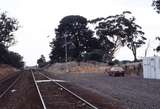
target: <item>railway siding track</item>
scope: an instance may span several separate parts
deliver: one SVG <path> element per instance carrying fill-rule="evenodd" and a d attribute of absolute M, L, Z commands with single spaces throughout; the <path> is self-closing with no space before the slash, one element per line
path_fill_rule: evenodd
<path fill-rule="evenodd" d="M 21 75 L 18 73 L 15 74 L 10 76 L 2 80 L 0 80 L 0 99 L 13 87 L 20 78 Z"/>
<path fill-rule="evenodd" d="M 58 80 L 54 80 L 43 74 L 39 72 L 32 72 L 32 75 L 38 92 L 44 109 L 98 109 L 98 108 L 85 100 L 71 91 L 67 89 L 67 88 L 62 85 L 61 86 L 61 82 L 65 82 L 66 81 Z"/>

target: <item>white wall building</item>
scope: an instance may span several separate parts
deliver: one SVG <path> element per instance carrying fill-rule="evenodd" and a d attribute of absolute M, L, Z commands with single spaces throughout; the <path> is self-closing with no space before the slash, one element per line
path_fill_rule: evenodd
<path fill-rule="evenodd" d="M 144 78 L 153 79 L 160 79 L 160 57 L 156 56 L 152 57 L 147 57 L 143 59 L 143 76 Z"/>

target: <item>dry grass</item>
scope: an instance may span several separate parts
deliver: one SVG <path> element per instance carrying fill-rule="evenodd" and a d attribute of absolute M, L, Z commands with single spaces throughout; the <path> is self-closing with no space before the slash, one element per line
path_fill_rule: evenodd
<path fill-rule="evenodd" d="M 90 63 L 81 62 L 79 66 L 78 63 L 74 62 L 68 62 L 67 64 L 63 63 L 57 63 L 50 66 L 47 70 L 48 72 L 52 72 L 60 74 L 66 73 L 68 71 L 70 73 L 76 74 L 85 73 L 96 73 L 101 74 L 103 73 L 108 74 L 108 73 L 110 70 L 112 66 L 109 66 L 104 63 L 98 63 L 94 62 Z M 143 71 L 142 64 L 136 63 L 134 64 L 129 64 L 121 65 L 121 67 L 123 67 L 125 71 L 125 75 L 134 76 L 141 76 L 143 75 Z"/>
<path fill-rule="evenodd" d="M 102 65 L 90 63 L 87 63 L 81 62 L 79 66 L 78 63 L 74 62 L 70 62 L 66 64 L 64 63 L 57 63 L 50 66 L 50 67 L 46 70 L 50 72 L 61 73 L 59 74 L 64 73 L 68 70 L 69 73 L 104 73 L 106 68 L 108 67 L 106 65 Z"/>
<path fill-rule="evenodd" d="M 17 71 L 16 69 L 8 65 L 4 64 L 0 64 L 0 79 L 2 79 L 12 74 Z"/>

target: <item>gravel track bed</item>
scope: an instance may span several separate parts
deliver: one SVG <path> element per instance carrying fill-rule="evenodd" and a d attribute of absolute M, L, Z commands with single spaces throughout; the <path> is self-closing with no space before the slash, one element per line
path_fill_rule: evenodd
<path fill-rule="evenodd" d="M 38 72 L 34 72 L 35 80 L 49 80 L 47 78 L 43 76 Z"/>
<path fill-rule="evenodd" d="M 15 75 L 11 75 L 4 79 L 0 81 L 0 96 L 3 92 L 4 94 L 4 90 L 5 92 L 8 88 L 19 76 L 18 74 L 13 74 Z"/>
<path fill-rule="evenodd" d="M 20 79 L 10 91 L 8 91 L 8 92 L 4 97 L 0 99 L 0 109 L 43 109 L 40 99 L 34 84 L 32 76 L 30 72 L 24 71 Z"/>
<path fill-rule="evenodd" d="M 61 88 L 52 82 L 48 82 L 46 83 L 38 83 L 39 88 L 47 108 L 48 109 L 93 109 L 91 108 L 78 99 L 76 98 L 72 95 Z"/>
<path fill-rule="evenodd" d="M 80 86 L 89 90 L 91 90 L 107 98 L 112 98 L 117 100 L 120 101 L 121 105 L 125 106 L 126 108 L 127 109 L 160 109 L 160 80 L 153 80 L 145 79 L 138 77 L 110 77 L 105 74 L 91 74 L 93 73 L 85 74 L 73 74 L 67 73 L 69 74 L 55 74 L 61 79 L 63 79 L 67 81 L 70 81 Z"/>

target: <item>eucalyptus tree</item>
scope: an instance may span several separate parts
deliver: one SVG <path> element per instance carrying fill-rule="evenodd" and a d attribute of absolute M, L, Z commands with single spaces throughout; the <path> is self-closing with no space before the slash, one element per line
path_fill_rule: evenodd
<path fill-rule="evenodd" d="M 136 56 L 136 52 L 137 48 L 144 44 L 144 40 L 146 40 L 146 38 L 144 36 L 143 38 L 144 32 L 141 31 L 141 27 L 135 23 L 135 18 L 131 16 L 130 18 L 131 12 L 127 11 L 125 11 L 121 14 L 115 15 L 114 16 L 110 16 L 105 18 L 103 17 L 94 19 L 89 21 L 89 23 L 98 25 L 95 28 L 96 33 L 97 37 L 98 35 L 99 41 L 102 47 L 105 52 L 104 59 L 106 62 L 110 62 L 114 58 L 114 54 L 122 47 L 126 45 L 128 46 L 128 48 L 132 50 L 135 60 L 137 60 Z"/>

